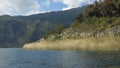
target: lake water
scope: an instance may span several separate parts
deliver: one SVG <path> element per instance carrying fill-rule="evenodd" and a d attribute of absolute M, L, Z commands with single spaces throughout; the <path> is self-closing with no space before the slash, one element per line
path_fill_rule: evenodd
<path fill-rule="evenodd" d="M 19 48 L 0 48 L 0 68 L 120 68 L 120 52 L 95 52 L 79 51 L 48 51 L 32 50 L 26 50 Z"/>

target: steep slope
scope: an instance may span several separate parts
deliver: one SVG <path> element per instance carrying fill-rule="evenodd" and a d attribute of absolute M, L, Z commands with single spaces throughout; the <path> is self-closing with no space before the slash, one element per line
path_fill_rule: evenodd
<path fill-rule="evenodd" d="M 52 34 L 48 34 L 48 36 L 41 39 L 40 40 L 33 43 L 29 43 L 24 45 L 23 48 L 27 49 L 31 49 L 48 50 L 76 50 L 99 51 L 120 51 L 120 12 L 120 0 L 104 0 L 100 2 L 96 2 L 87 6 L 84 14 L 79 14 L 76 19 L 69 28 L 62 30 L 58 33 L 54 32 Z"/>
<path fill-rule="evenodd" d="M 78 7 L 80 8 L 75 8 L 70 10 L 64 11 L 60 11 L 45 13 L 39 14 L 28 16 L 12 16 L 6 15 L 0 16 L 0 47 L 22 47 L 22 46 L 24 43 L 33 42 L 41 38 L 45 35 L 45 32 L 54 30 L 55 26 L 60 24 L 64 24 L 66 27 L 70 26 L 70 25 L 75 19 L 77 15 L 84 12 L 85 8 L 86 7 Z"/>

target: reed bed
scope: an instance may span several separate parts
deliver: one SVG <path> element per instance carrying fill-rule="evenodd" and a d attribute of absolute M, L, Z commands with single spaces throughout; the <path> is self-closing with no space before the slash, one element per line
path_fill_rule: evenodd
<path fill-rule="evenodd" d="M 92 37 L 77 39 L 71 39 L 57 40 L 53 41 L 47 40 L 41 40 L 38 42 L 31 43 L 27 44 L 25 44 L 23 48 L 25 49 L 34 50 L 86 50 L 101 51 L 120 51 L 120 36 L 116 36 L 112 37 L 110 36 L 106 36 L 108 37 Z"/>

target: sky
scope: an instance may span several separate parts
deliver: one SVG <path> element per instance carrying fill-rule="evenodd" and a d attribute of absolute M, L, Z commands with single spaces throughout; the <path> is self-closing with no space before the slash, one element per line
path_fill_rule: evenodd
<path fill-rule="evenodd" d="M 61 11 L 68 10 L 74 8 L 80 7 L 88 4 L 92 4 L 95 0 L 0 0 L 0 15 L 9 15 L 14 16 L 21 15 L 25 16 L 35 14 L 48 12 L 55 11 Z"/>

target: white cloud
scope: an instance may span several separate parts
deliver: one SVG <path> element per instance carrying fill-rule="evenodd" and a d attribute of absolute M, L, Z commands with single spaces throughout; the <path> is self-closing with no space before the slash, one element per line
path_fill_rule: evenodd
<path fill-rule="evenodd" d="M 45 0 L 42 4 L 42 6 L 49 7 L 51 3 L 51 0 Z"/>
<path fill-rule="evenodd" d="M 95 1 L 97 0 L 53 0 L 53 2 L 61 2 L 67 6 L 68 7 L 63 8 L 63 10 L 67 10 L 72 8 L 76 8 L 87 4 L 91 4 Z"/>
<path fill-rule="evenodd" d="M 0 0 L 0 15 L 6 14 L 13 15 L 27 15 L 37 13 L 41 12 L 40 11 L 40 7 L 41 7 L 38 2 L 38 0 Z"/>
<path fill-rule="evenodd" d="M 60 2 L 66 5 L 68 7 L 63 7 L 63 10 L 68 10 L 69 9 L 78 7 L 86 4 L 92 3 L 96 0 L 0 0 L 0 15 L 8 14 L 9 15 L 28 15 L 40 13 L 48 12 L 51 10 L 46 10 L 44 11 L 45 8 L 49 8 L 49 7 L 52 3 L 53 2 Z"/>
<path fill-rule="evenodd" d="M 53 0 L 53 2 L 62 2 L 62 0 Z"/>
<path fill-rule="evenodd" d="M 63 0 L 63 3 L 67 5 L 68 7 L 62 9 L 65 10 L 78 7 L 80 6 L 82 2 L 85 2 L 82 0 L 75 0 L 77 1 L 73 0 Z"/>

